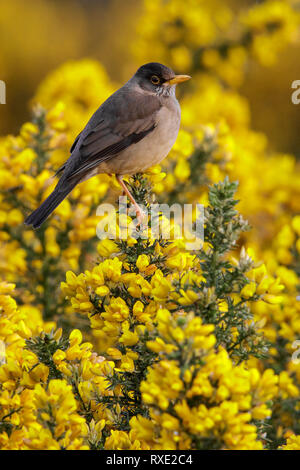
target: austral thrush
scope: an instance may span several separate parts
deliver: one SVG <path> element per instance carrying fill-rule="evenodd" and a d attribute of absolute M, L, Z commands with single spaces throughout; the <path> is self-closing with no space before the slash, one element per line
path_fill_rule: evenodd
<path fill-rule="evenodd" d="M 63 166 L 58 170 L 57 174 L 62 174 L 54 190 L 44 202 L 25 220 L 25 224 L 31 225 L 35 228 L 39 227 L 77 184 L 95 175 L 103 173 L 115 174 L 119 183 L 134 205 L 139 225 L 142 219 L 142 212 L 123 180 L 123 176 L 139 173 L 158 163 L 167 156 L 177 137 L 180 124 L 180 106 L 175 95 L 175 89 L 177 84 L 190 79 L 189 75 L 176 75 L 170 68 L 158 63 L 149 63 L 140 67 L 131 79 L 104 102 L 93 115 L 83 130 L 76 138 L 71 148 L 71 155 Z"/>

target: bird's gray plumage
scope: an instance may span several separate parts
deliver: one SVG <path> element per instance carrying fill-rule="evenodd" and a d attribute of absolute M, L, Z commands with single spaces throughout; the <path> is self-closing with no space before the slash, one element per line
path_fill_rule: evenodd
<path fill-rule="evenodd" d="M 99 173 L 112 173 L 117 175 L 132 174 L 143 171 L 154 164 L 158 163 L 167 155 L 175 141 L 178 133 L 180 121 L 180 107 L 175 95 L 175 86 L 163 86 L 175 75 L 172 70 L 160 64 L 152 63 L 141 67 L 137 72 L 126 84 L 107 99 L 92 116 L 84 129 L 76 138 L 71 148 L 71 154 L 68 160 L 57 172 L 61 177 L 54 191 L 43 204 L 26 219 L 25 223 L 38 227 L 77 184 Z M 153 74 L 160 77 L 160 85 L 154 86 L 149 79 Z"/>
<path fill-rule="evenodd" d="M 148 133 L 154 130 L 156 123 L 156 114 L 162 105 L 158 97 L 139 93 L 139 96 L 133 91 L 129 85 L 125 85 L 108 99 L 95 113 L 84 130 L 79 137 L 72 154 L 66 164 L 64 170 L 64 175 L 66 180 L 70 180 L 75 176 L 80 174 L 84 177 L 92 169 L 98 167 L 101 163 L 114 157 L 131 145 L 135 144 L 145 137 Z"/>

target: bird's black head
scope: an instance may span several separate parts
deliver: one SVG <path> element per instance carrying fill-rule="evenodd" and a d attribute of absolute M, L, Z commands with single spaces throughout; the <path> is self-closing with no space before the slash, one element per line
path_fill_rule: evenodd
<path fill-rule="evenodd" d="M 172 69 L 162 64 L 154 62 L 152 62 L 144 65 L 139 68 L 135 74 L 134 79 L 138 81 L 139 86 L 145 90 L 155 93 L 167 93 L 170 88 L 174 89 L 176 84 L 189 79 L 190 77 L 186 75 L 175 75 Z"/>

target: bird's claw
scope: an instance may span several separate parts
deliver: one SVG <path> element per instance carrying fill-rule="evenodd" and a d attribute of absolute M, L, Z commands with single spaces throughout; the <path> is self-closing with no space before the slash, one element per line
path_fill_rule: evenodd
<path fill-rule="evenodd" d="M 136 211 L 137 223 L 136 227 L 142 228 L 144 224 L 145 219 L 146 221 L 146 216 L 145 212 L 140 209 L 139 209 L 137 210 Z"/>

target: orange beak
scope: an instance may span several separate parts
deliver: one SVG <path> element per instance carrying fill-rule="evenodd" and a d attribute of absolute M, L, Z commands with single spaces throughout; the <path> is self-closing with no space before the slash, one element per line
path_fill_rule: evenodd
<path fill-rule="evenodd" d="M 181 83 L 191 79 L 191 76 L 187 75 L 175 75 L 175 77 L 165 82 L 168 85 L 173 85 Z"/>

